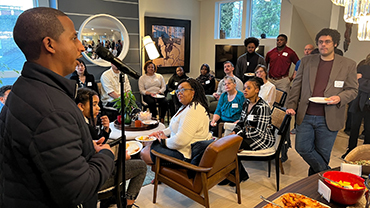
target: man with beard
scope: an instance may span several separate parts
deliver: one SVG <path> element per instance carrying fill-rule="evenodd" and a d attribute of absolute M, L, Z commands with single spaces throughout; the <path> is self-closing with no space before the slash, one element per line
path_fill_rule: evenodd
<path fill-rule="evenodd" d="M 245 83 L 249 78 L 243 74 L 248 73 L 252 73 L 254 74 L 256 66 L 259 64 L 266 66 L 265 59 L 259 54 L 255 52 L 257 47 L 259 46 L 259 41 L 258 39 L 253 37 L 249 37 L 244 40 L 244 44 L 247 49 L 247 52 L 239 57 L 237 61 L 235 73 L 236 76 Z"/>
<path fill-rule="evenodd" d="M 277 38 L 277 47 L 269 51 L 266 55 L 265 59 L 267 64 L 269 64 L 269 81 L 276 86 L 276 88 L 288 93 L 289 89 L 290 83 L 292 79 L 289 75 L 289 71 L 292 61 L 295 65 L 299 59 L 296 53 L 290 48 L 286 46 L 288 37 L 284 34 L 280 34 Z"/>
<path fill-rule="evenodd" d="M 320 53 L 303 57 L 287 99 L 287 108 L 286 113 L 292 115 L 297 114 L 296 119 L 297 126 L 296 131 L 296 141 L 295 146 L 296 150 L 309 165 L 309 175 L 314 174 L 329 169 L 330 156 L 338 130 L 343 128 L 345 117 L 345 106 L 357 96 L 358 88 L 356 69 L 356 63 L 352 60 L 335 54 L 334 49 L 338 46 L 340 39 L 340 33 L 336 30 L 325 28 L 317 34 L 315 39 Z M 315 100 L 311 97 L 323 97 L 319 100 Z"/>

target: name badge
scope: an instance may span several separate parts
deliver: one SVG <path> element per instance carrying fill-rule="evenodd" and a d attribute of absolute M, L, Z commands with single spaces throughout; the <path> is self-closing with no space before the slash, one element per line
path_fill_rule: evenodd
<path fill-rule="evenodd" d="M 177 82 L 174 83 L 176 87 L 178 84 L 178 82 Z"/>
<path fill-rule="evenodd" d="M 92 82 L 88 82 L 87 85 L 88 86 L 92 86 Z"/>
<path fill-rule="evenodd" d="M 247 62 L 247 66 L 249 66 L 249 64 L 251 63 Z"/>
<path fill-rule="evenodd" d="M 254 117 L 254 115 L 248 115 L 247 118 L 248 121 L 253 121 Z"/>
<path fill-rule="evenodd" d="M 343 88 L 344 84 L 344 81 L 335 81 L 334 83 L 334 87 L 339 88 Z"/>
<path fill-rule="evenodd" d="M 287 52 L 283 52 L 282 54 L 283 56 L 287 56 L 289 54 Z"/>
<path fill-rule="evenodd" d="M 232 108 L 238 108 L 238 103 L 233 103 L 232 106 Z"/>
<path fill-rule="evenodd" d="M 208 80 L 204 82 L 206 83 L 204 84 L 210 84 L 210 80 Z"/>

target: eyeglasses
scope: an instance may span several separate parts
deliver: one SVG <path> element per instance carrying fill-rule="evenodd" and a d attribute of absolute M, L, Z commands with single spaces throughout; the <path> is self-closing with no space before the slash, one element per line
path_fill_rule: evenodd
<path fill-rule="evenodd" d="M 181 93 L 179 92 L 183 93 L 187 90 L 192 90 L 194 89 L 190 89 L 182 88 L 183 89 L 179 89 L 175 91 L 177 95 L 178 94 Z"/>
<path fill-rule="evenodd" d="M 325 40 L 325 41 L 320 40 L 319 39 L 318 44 L 322 45 L 323 43 L 328 44 L 332 43 L 334 41 L 329 40 Z"/>
<path fill-rule="evenodd" d="M 254 73 L 258 74 L 264 72 L 264 70 L 258 70 Z"/>

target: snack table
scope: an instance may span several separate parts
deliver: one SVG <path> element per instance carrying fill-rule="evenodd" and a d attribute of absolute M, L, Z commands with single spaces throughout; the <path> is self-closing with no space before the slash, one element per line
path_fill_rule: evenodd
<path fill-rule="evenodd" d="M 158 126 L 156 128 L 148 130 L 138 131 L 129 131 L 125 129 L 126 141 L 133 140 L 136 138 L 134 137 L 148 135 L 154 132 L 158 131 L 163 130 L 166 128 L 164 124 L 159 122 Z M 121 136 L 121 130 L 117 129 L 114 125 L 114 122 L 111 122 L 110 125 L 111 132 L 110 135 L 110 139 L 114 140 L 120 138 Z"/>
<path fill-rule="evenodd" d="M 318 192 L 318 182 L 319 178 L 318 174 L 315 174 L 300 180 L 286 187 L 275 193 L 267 198 L 268 199 L 272 201 L 279 197 L 280 196 L 286 193 L 298 193 L 307 196 L 333 208 L 344 208 L 346 207 L 351 208 L 364 207 L 364 206 L 366 202 L 364 195 L 357 204 L 349 206 L 339 204 L 335 202 L 328 202 L 323 198 L 321 196 Z M 262 208 L 269 203 L 263 201 L 262 202 L 258 204 L 255 208 Z M 339 170 L 339 168 L 335 168 L 334 170 Z"/>

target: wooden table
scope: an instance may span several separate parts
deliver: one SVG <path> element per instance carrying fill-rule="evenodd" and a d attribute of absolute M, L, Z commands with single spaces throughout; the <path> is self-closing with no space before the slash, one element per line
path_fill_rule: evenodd
<path fill-rule="evenodd" d="M 342 205 L 335 202 L 327 202 L 323 197 L 322 199 L 320 195 L 318 192 L 318 183 L 319 177 L 317 173 L 306 178 L 300 180 L 284 188 L 279 191 L 268 197 L 268 199 L 272 201 L 282 195 L 286 193 L 299 193 L 316 200 L 326 205 L 328 205 L 333 208 L 338 208 L 347 207 L 346 205 Z M 258 204 L 255 208 L 260 208 L 264 207 L 267 203 L 263 201 L 262 202 Z M 354 205 L 349 207 L 365 207 L 357 202 L 356 206 Z M 334 169 L 339 171 L 339 168 Z"/>

